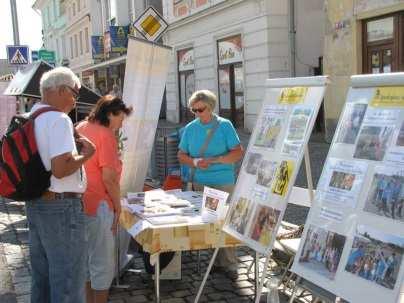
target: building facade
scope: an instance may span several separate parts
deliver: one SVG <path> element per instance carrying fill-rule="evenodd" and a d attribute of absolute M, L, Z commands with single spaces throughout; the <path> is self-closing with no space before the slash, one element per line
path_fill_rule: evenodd
<path fill-rule="evenodd" d="M 331 83 L 326 92 L 325 101 L 325 111 L 326 133 L 327 140 L 331 141 L 341 112 L 343 108 L 350 83 L 350 76 L 356 74 L 383 73 L 404 71 L 404 0 L 348 0 L 334 1 L 328 0 L 325 5 L 326 17 L 326 24 L 324 54 L 324 73 L 330 75 Z"/>
<path fill-rule="evenodd" d="M 66 1 L 54 0 L 37 0 L 33 5 L 33 9 L 37 10 L 41 13 L 42 24 L 43 46 L 46 49 L 55 51 L 55 64 L 60 65 L 67 56 L 67 48 L 65 35 L 64 30 L 66 26 L 66 22 L 65 5 Z"/>
<path fill-rule="evenodd" d="M 175 1 L 163 1 L 164 18 L 171 24 L 164 36 L 164 43 L 173 47 L 173 58 L 166 88 L 167 110 L 167 121 L 185 123 L 193 118 L 187 107 L 187 100 L 194 90 L 209 89 L 216 93 L 219 99 L 217 111 L 221 116 L 229 118 L 238 128 L 245 128 L 252 131 L 263 100 L 265 91 L 265 79 L 272 78 L 313 75 L 318 70 L 319 60 L 323 53 L 324 23 L 323 0 L 292 1 L 258 0 L 193 0 Z"/>

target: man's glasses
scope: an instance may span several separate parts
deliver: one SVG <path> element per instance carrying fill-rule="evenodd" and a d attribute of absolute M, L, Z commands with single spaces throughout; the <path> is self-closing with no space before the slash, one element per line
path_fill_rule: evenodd
<path fill-rule="evenodd" d="M 73 95 L 73 96 L 77 101 L 79 97 L 79 91 L 78 91 L 74 89 L 69 86 L 66 85 L 65 87 L 69 89 Z"/>
<path fill-rule="evenodd" d="M 195 113 L 193 114 L 200 113 L 201 113 L 205 111 L 206 109 L 206 107 L 202 107 L 204 108 L 191 108 L 191 112 Z"/>

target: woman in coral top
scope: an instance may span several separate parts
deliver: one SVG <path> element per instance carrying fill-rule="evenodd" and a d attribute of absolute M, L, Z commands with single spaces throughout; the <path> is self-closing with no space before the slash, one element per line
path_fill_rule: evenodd
<path fill-rule="evenodd" d="M 114 236 L 117 230 L 118 219 L 121 211 L 120 200 L 120 188 L 119 184 L 122 166 L 119 156 L 117 137 L 117 131 L 121 128 L 124 118 L 131 113 L 132 109 L 126 106 L 122 100 L 111 95 L 106 95 L 99 100 L 86 120 L 80 123 L 76 128 L 79 133 L 89 139 L 96 147 L 96 151 L 92 158 L 86 162 L 85 167 L 87 179 L 87 188 L 83 197 L 84 209 L 88 219 L 88 270 L 86 290 L 87 296 L 87 303 L 102 303 L 107 302 L 109 289 L 114 276 L 115 259 L 114 254 L 115 241 Z"/>

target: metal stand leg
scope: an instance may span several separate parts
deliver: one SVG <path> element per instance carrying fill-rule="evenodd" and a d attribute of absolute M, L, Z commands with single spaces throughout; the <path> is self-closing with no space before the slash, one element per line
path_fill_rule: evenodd
<path fill-rule="evenodd" d="M 310 158 L 308 146 L 307 144 L 306 147 L 304 149 L 304 155 L 305 165 L 306 175 L 309 193 L 310 198 L 310 202 L 312 203 L 314 199 L 314 193 L 313 188 L 314 190 L 313 183 L 312 174 L 311 169 Z"/>
<path fill-rule="evenodd" d="M 260 261 L 258 252 L 255 252 L 254 270 L 255 284 L 255 296 L 256 298 L 258 294 L 259 284 L 259 261 Z"/>
<path fill-rule="evenodd" d="M 129 285 L 124 285 L 120 284 L 120 240 L 120 229 L 118 226 L 115 239 L 115 250 L 116 262 L 115 285 L 113 285 L 114 288 L 118 288 L 123 289 L 129 288 Z"/>
<path fill-rule="evenodd" d="M 263 286 L 265 282 L 266 274 L 266 270 L 268 267 L 269 262 L 270 258 L 269 254 L 266 258 L 265 263 L 263 269 L 264 267 L 263 273 L 261 275 L 261 279 L 258 290 L 257 295 L 256 293 L 255 303 L 259 303 L 262 291 Z"/>
<path fill-rule="evenodd" d="M 215 250 L 213 254 L 210 262 L 208 267 L 201 284 L 198 290 L 197 296 L 196 297 L 194 301 L 194 303 L 198 303 L 199 300 L 201 296 L 203 289 L 208 277 L 215 260 L 218 252 L 219 250 L 219 248 L 215 248 Z"/>
<path fill-rule="evenodd" d="M 159 253 L 157 256 L 157 260 L 155 266 L 155 273 L 154 277 L 155 281 L 155 293 L 156 303 L 160 303 L 160 262 Z"/>
<path fill-rule="evenodd" d="M 298 285 L 300 282 L 301 278 L 299 276 L 296 280 L 295 286 L 294 287 L 292 291 L 291 297 L 290 298 L 289 303 L 293 303 L 294 300 L 296 296 L 296 293 Z"/>

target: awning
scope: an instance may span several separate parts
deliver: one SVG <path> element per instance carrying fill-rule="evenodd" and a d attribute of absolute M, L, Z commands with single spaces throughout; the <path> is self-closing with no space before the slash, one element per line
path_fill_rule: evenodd
<path fill-rule="evenodd" d="M 100 68 L 107 67 L 112 65 L 116 65 L 122 63 L 126 61 L 126 55 L 124 55 L 119 57 L 118 57 L 104 61 L 82 69 L 82 73 L 84 71 L 88 71 L 95 70 Z"/>
<path fill-rule="evenodd" d="M 30 64 L 22 70 L 19 70 L 14 76 L 12 80 L 7 88 L 4 93 L 4 95 L 22 96 L 27 97 L 41 98 L 40 93 L 39 85 L 42 74 L 54 68 L 47 63 L 43 61 L 39 61 L 32 64 Z M 82 103 L 85 104 L 95 104 L 101 96 L 99 95 L 84 85 L 82 85 L 79 94 L 79 99 L 78 104 Z"/>

